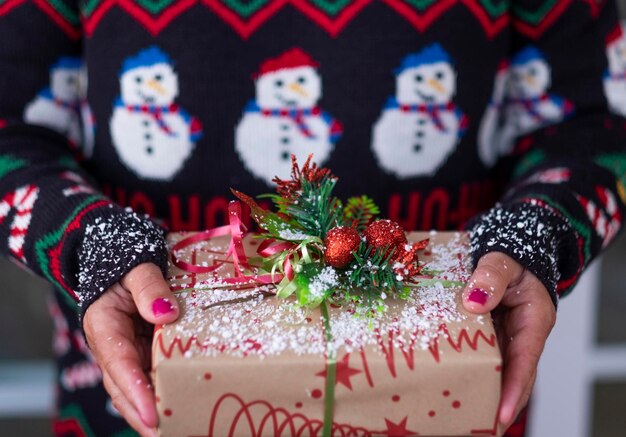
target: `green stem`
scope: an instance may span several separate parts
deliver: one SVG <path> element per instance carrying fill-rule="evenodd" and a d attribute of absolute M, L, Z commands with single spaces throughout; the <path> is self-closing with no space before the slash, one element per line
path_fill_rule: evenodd
<path fill-rule="evenodd" d="M 327 363 L 324 412 L 323 437 L 331 437 L 332 432 L 334 405 L 334 394 L 336 374 L 336 353 L 332 343 L 333 341 L 329 317 L 326 302 L 323 302 L 320 307 L 322 317 L 324 324 L 324 332 L 326 344 L 326 359 Z"/>

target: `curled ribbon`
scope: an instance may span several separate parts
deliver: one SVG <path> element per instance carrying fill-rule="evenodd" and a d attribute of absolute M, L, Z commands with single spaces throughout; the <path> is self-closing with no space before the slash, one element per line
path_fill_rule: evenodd
<path fill-rule="evenodd" d="M 215 272 L 231 258 L 234 268 L 235 277 L 219 278 L 220 283 L 229 284 L 257 284 L 261 285 L 274 284 L 286 277 L 291 280 L 294 274 L 288 255 L 283 263 L 284 275 L 275 273 L 259 275 L 246 273 L 254 271 L 250 264 L 244 249 L 243 243 L 245 228 L 241 219 L 242 213 L 241 203 L 237 201 L 230 201 L 228 209 L 229 224 L 191 235 L 175 243 L 172 249 L 172 261 L 175 266 L 187 272 L 201 274 Z M 211 266 L 199 265 L 185 261 L 177 255 L 183 249 L 198 243 L 207 241 L 214 238 L 228 235 L 232 236 L 227 250 L 224 259 L 215 261 Z M 257 254 L 265 258 L 270 257 L 278 253 L 290 250 L 294 247 L 294 243 L 284 242 L 277 243 L 270 239 L 262 242 L 257 249 Z"/>
<path fill-rule="evenodd" d="M 241 203 L 237 201 L 230 201 L 228 209 L 229 224 L 199 233 L 194 234 L 179 241 L 172 246 L 172 261 L 174 265 L 183 270 L 192 273 L 208 273 L 215 272 L 231 258 L 233 263 L 235 276 L 226 278 L 219 277 L 220 282 L 228 285 L 245 284 L 257 284 L 262 285 L 275 284 L 286 291 L 294 275 L 291 259 L 300 256 L 305 259 L 310 259 L 310 255 L 307 250 L 305 245 L 271 239 L 263 240 L 256 251 L 258 255 L 264 258 L 269 258 L 280 253 L 285 253 L 282 263 L 283 274 L 277 274 L 274 270 L 269 274 L 259 275 L 246 273 L 254 271 L 245 252 L 243 242 L 245 228 L 241 219 L 242 213 Z M 325 303 L 321 303 L 321 309 L 326 347 L 326 357 L 327 373 L 325 390 L 324 413 L 322 433 L 323 437 L 330 437 L 332 433 L 334 405 L 334 390 L 336 375 L 336 354 L 332 346 L 332 336 L 328 311 Z M 178 252 L 192 245 L 210 240 L 214 238 L 227 235 L 231 236 L 228 248 L 223 259 L 215 261 L 211 266 L 199 265 L 185 261 L 178 256 Z"/>

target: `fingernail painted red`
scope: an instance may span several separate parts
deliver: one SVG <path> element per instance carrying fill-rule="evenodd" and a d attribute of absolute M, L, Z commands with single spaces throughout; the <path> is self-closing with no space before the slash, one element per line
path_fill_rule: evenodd
<path fill-rule="evenodd" d="M 168 299 L 164 298 L 159 298 L 153 301 L 152 308 L 154 316 L 158 316 L 170 313 L 174 311 L 174 307 Z"/>
<path fill-rule="evenodd" d="M 480 288 L 476 288 L 472 290 L 468 296 L 468 301 L 469 301 L 483 305 L 487 302 L 489 296 L 487 292 L 484 290 Z"/>

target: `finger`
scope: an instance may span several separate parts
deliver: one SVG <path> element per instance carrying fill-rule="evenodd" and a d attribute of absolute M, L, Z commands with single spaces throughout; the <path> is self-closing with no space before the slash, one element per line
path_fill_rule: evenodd
<path fill-rule="evenodd" d="M 515 261 L 507 255 L 499 252 L 491 252 L 481 257 L 463 293 L 463 303 L 466 310 L 475 313 L 485 313 L 494 309 L 500 302 L 505 292 L 510 284 L 518 280 L 523 272 L 523 268 Z"/>
<path fill-rule="evenodd" d="M 131 293 L 141 316 L 147 321 L 154 324 L 172 323 L 177 319 L 179 312 L 178 303 L 165 280 L 159 267 L 151 263 L 144 263 L 134 268 L 122 278 L 121 285 Z"/>
<path fill-rule="evenodd" d="M 157 433 L 155 428 L 148 427 L 142 420 L 135 409 L 119 388 L 113 381 L 107 372 L 103 371 L 103 383 L 107 392 L 111 398 L 112 404 L 134 430 L 138 432 L 143 437 L 156 437 Z"/>
<path fill-rule="evenodd" d="M 143 340 L 128 336 L 134 336 L 133 321 L 129 316 L 113 307 L 108 307 L 101 297 L 88 311 L 84 322 L 85 331 L 95 357 L 102 370 L 106 372 L 135 410 L 146 426 L 155 427 L 158 421 L 155 405 L 155 400 L 149 379 L 143 370 L 144 366 L 140 354 L 141 345 L 136 343 Z M 93 308 L 96 304 L 100 307 Z"/>
<path fill-rule="evenodd" d="M 503 425 L 509 426 L 527 402 L 535 380 L 538 363 L 551 327 L 546 323 L 545 318 L 533 311 L 532 307 L 524 305 L 513 309 L 508 322 L 515 329 L 507 330 L 510 334 L 504 355 L 504 368 L 502 394 L 499 419 Z"/>

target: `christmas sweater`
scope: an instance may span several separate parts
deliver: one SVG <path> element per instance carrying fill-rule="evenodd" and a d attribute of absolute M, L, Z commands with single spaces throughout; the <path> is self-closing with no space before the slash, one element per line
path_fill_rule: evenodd
<path fill-rule="evenodd" d="M 292 153 L 302 162 L 308 154 L 342 178 L 339 194 L 369 194 L 382 208 L 382 214 L 408 229 L 471 229 L 474 259 L 490 251 L 506 252 L 540 278 L 555 300 L 573 287 L 586 265 L 618 235 L 626 208 L 626 43 L 613 1 L 365 0 L 332 2 L 319 0 L 241 1 L 9 0 L 0 3 L 0 247 L 3 253 L 53 283 L 71 301 L 86 307 L 131 268 L 142 262 L 167 263 L 162 229 L 195 230 L 217 226 L 226 220 L 229 186 L 252 194 L 268 191 L 275 176 L 288 177 Z"/>

